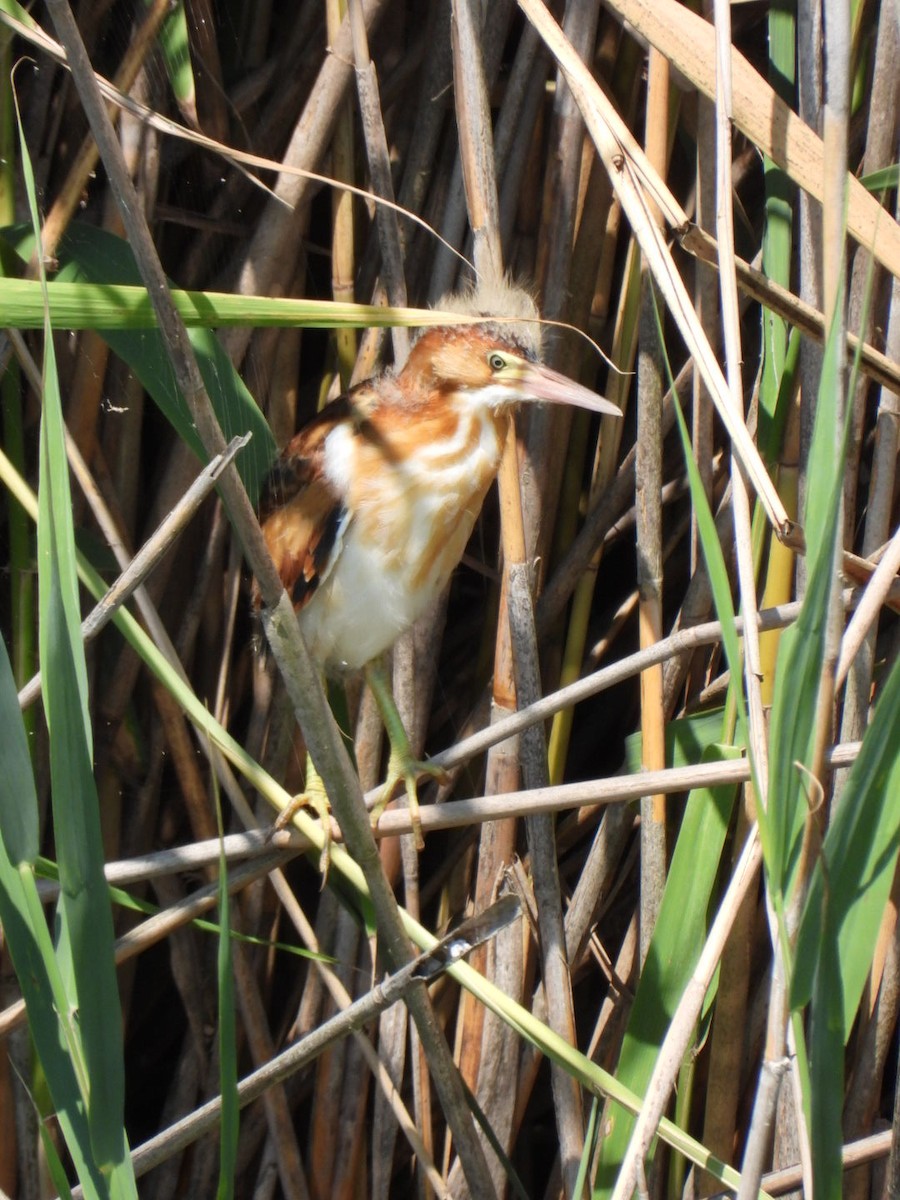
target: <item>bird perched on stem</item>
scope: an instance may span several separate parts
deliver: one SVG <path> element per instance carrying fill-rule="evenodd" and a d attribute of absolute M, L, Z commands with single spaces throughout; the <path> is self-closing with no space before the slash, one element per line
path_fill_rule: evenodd
<path fill-rule="evenodd" d="M 535 303 L 527 293 L 504 282 L 441 301 L 440 307 L 481 319 L 477 323 L 431 328 L 421 334 L 401 371 L 386 370 L 330 403 L 289 441 L 266 482 L 260 520 L 267 545 L 294 607 L 311 656 L 329 673 L 364 669 L 382 713 L 392 749 L 384 802 L 401 778 L 406 784 L 417 843 L 422 846 L 416 787 L 418 777 L 435 769 L 414 759 L 379 659 L 441 592 L 461 558 L 487 492 L 497 474 L 514 404 L 535 400 L 576 405 L 601 414 L 620 416 L 617 406 L 541 363 L 541 328 Z"/>

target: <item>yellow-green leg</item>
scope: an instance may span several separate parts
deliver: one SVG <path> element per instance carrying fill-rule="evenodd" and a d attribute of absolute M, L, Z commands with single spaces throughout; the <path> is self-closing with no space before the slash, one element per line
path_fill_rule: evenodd
<path fill-rule="evenodd" d="M 417 787 L 419 777 L 426 775 L 445 783 L 447 775 L 443 768 L 415 758 L 405 729 L 394 699 L 383 662 L 372 662 L 365 669 L 365 676 L 379 709 L 391 747 L 387 777 L 381 798 L 372 811 L 373 825 L 377 825 L 378 818 L 392 797 L 395 787 L 402 781 L 406 788 L 412 827 L 418 850 L 424 847 L 419 810 Z"/>

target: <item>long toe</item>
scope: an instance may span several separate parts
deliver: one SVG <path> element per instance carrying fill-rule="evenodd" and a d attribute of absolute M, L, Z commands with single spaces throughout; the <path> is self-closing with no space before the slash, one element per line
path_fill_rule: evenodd
<path fill-rule="evenodd" d="M 412 828 L 418 850 L 424 848 L 424 839 L 421 825 L 418 786 L 419 780 L 424 777 L 434 779 L 440 784 L 446 783 L 449 778 L 444 768 L 430 762 L 417 759 L 392 749 L 389 761 L 386 781 L 380 798 L 372 812 L 373 826 L 377 826 L 379 817 L 393 797 L 396 787 L 401 783 L 405 786 Z"/>

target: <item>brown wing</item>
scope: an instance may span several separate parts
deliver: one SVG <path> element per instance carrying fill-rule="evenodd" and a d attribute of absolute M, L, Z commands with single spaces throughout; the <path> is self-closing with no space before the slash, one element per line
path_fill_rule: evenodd
<path fill-rule="evenodd" d="M 322 477 L 311 481 L 285 505 L 272 512 L 263 525 L 263 533 L 270 553 L 283 583 L 298 610 L 308 603 L 322 579 L 326 577 L 335 556 L 340 550 L 341 537 L 348 520 L 347 511 L 331 486 Z M 259 605 L 259 591 L 254 587 L 254 602 Z"/>
<path fill-rule="evenodd" d="M 293 438 L 274 465 L 263 487 L 260 505 L 260 521 L 267 546 L 284 585 L 298 610 L 308 603 L 322 579 L 326 577 L 341 546 L 341 538 L 350 518 L 342 497 L 323 473 L 324 442 L 337 423 L 352 417 L 353 410 L 347 397 L 342 397 L 330 404 Z M 262 600 L 255 580 L 252 591 L 254 607 L 258 608 Z"/>

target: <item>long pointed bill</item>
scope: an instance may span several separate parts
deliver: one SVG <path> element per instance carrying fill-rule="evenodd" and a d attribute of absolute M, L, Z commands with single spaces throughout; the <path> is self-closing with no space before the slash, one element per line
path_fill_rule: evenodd
<path fill-rule="evenodd" d="M 572 380 L 564 375 L 543 364 L 530 362 L 522 359 L 518 384 L 522 396 L 548 402 L 574 405 L 601 414 L 617 417 L 621 417 L 622 413 L 616 405 Z"/>

